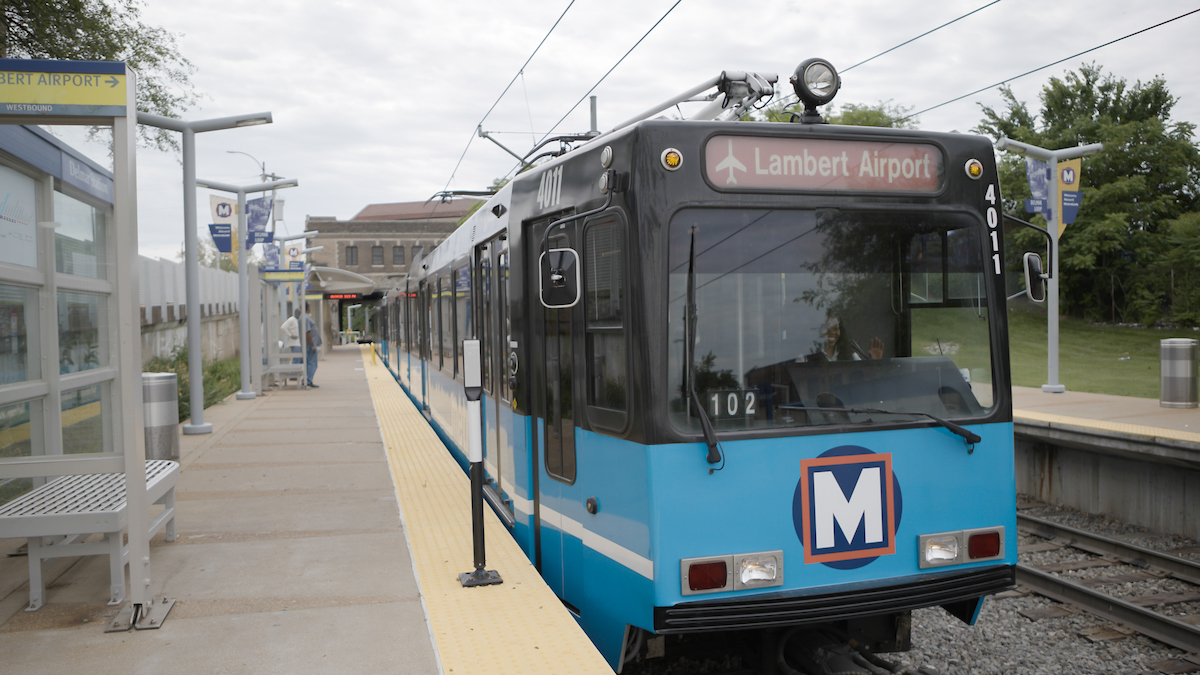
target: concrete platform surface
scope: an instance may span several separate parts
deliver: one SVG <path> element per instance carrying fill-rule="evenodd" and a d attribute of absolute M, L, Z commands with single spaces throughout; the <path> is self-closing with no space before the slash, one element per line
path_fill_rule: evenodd
<path fill-rule="evenodd" d="M 1173 438 L 1180 441 L 1200 443 L 1200 408 L 1168 408 L 1160 406 L 1160 400 L 1080 392 L 1046 393 L 1037 388 L 1013 386 L 1013 401 L 1014 415 L 1019 421 L 1025 413 L 1028 418 L 1040 418 L 1049 415 L 1108 423 L 1112 431 Z"/>
<path fill-rule="evenodd" d="M 398 507 L 396 493 L 358 346 L 335 348 L 316 370 L 317 390 L 273 390 L 249 402 L 230 399 L 205 411 L 205 422 L 213 423 L 213 434 L 181 436 L 182 477 L 176 489 L 178 542 L 166 543 L 161 534 L 150 543 L 153 594 L 178 600 L 161 629 L 108 634 L 102 631 L 119 608 L 108 606 L 108 558 L 100 555 L 46 562 L 47 605 L 37 612 L 23 612 L 28 600 L 27 558 L 0 555 L 0 666 L 10 673 L 186 673 L 390 673 L 430 675 L 441 672 Z M 2 540 L 0 554 L 18 549 L 23 540 Z"/>

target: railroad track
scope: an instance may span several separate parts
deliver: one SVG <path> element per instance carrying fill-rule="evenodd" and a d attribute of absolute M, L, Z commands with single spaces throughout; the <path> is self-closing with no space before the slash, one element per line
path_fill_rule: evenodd
<path fill-rule="evenodd" d="M 1200 652 L 1200 615 L 1169 616 L 1150 608 L 1188 602 L 1200 602 L 1200 563 L 1172 555 L 1024 514 L 1018 514 L 1018 529 L 1024 533 L 1049 540 L 1036 548 L 1041 551 L 1072 547 L 1097 558 L 1036 566 L 1020 562 L 1017 567 L 1017 582 L 1035 593 L 1084 610 L 1130 628 L 1146 636 L 1187 652 Z M 1104 592 L 1100 587 L 1133 582 L 1152 581 L 1168 578 L 1175 579 L 1190 585 L 1190 590 L 1165 592 L 1122 598 Z M 1134 572 L 1082 579 L 1064 577 L 1060 572 L 1127 564 L 1138 569 Z"/>

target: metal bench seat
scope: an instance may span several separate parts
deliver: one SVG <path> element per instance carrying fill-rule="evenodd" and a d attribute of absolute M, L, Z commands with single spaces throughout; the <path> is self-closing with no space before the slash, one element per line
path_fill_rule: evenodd
<path fill-rule="evenodd" d="M 0 507 L 0 539 L 26 537 L 28 542 L 30 603 L 25 611 L 35 611 L 44 604 L 45 594 L 41 563 L 43 559 L 89 555 L 110 555 L 111 598 L 108 605 L 119 605 L 125 598 L 125 565 L 128 561 L 128 546 L 123 543 L 122 531 L 128 523 L 124 473 L 106 473 L 62 476 Z M 153 537 L 165 524 L 167 541 L 176 541 L 174 489 L 180 474 L 179 463 L 167 460 L 150 460 L 146 462 L 147 503 L 164 505 L 164 509 L 149 524 L 149 537 Z M 90 534 L 104 534 L 103 541 L 83 542 Z"/>

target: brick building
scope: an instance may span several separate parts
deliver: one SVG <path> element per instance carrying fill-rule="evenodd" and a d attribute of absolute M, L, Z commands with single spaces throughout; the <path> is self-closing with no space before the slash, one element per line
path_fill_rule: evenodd
<path fill-rule="evenodd" d="M 357 273 L 375 281 L 377 290 L 385 291 L 394 287 L 407 272 L 414 257 L 430 250 L 444 240 L 477 202 L 469 199 L 456 199 L 446 202 L 440 201 L 370 204 L 349 220 L 310 216 L 306 218 L 305 231 L 316 230 L 321 234 L 309 241 L 309 246 L 325 246 L 324 250 L 311 255 L 313 266 L 333 267 Z"/>

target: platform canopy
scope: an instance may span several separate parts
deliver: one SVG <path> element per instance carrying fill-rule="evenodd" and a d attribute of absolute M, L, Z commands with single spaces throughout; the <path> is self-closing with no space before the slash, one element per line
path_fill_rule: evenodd
<path fill-rule="evenodd" d="M 323 294 L 338 293 L 349 293 L 370 294 L 376 290 L 375 281 L 365 276 L 342 269 L 326 267 L 311 267 L 309 274 L 310 292 L 319 292 Z"/>

